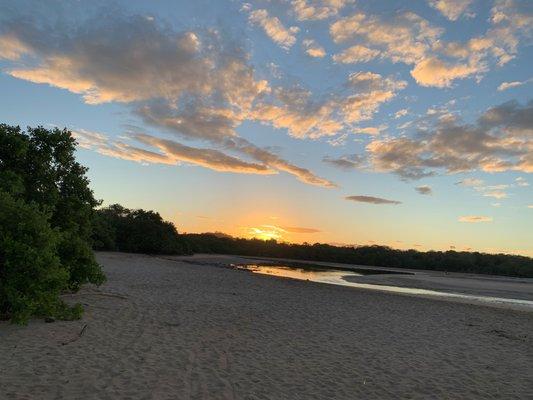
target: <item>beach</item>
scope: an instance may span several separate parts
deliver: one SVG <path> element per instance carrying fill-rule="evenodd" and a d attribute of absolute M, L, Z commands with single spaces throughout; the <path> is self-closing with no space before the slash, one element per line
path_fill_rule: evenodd
<path fill-rule="evenodd" d="M 225 267 L 231 263 L 243 263 L 251 261 L 232 256 L 160 257 L 104 252 L 96 255 L 109 279 L 102 287 L 87 287 L 64 299 L 84 304 L 85 314 L 81 320 L 48 323 L 34 318 L 26 327 L 0 322 L 0 399 L 362 399 L 533 399 L 533 312 L 524 310 L 376 291 L 267 276 Z M 500 293 L 513 293 L 515 287 L 527 300 L 530 281 L 507 281 Z M 489 277 L 479 277 L 476 293 L 491 294 L 498 291 L 498 284 Z M 440 281 L 430 274 L 419 279 L 429 288 L 449 289 L 450 281 Z M 368 282 L 394 284 L 394 276 L 364 277 Z M 478 277 L 465 277 L 462 284 L 469 286 Z"/>

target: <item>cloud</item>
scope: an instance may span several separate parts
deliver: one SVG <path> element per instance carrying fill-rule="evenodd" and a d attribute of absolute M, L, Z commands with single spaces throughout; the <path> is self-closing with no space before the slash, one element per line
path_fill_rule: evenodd
<path fill-rule="evenodd" d="M 327 187 L 336 187 L 334 183 L 239 138 L 235 130 L 245 119 L 253 119 L 258 105 L 266 106 L 271 89 L 267 81 L 256 79 L 253 68 L 248 64 L 248 56 L 238 45 L 215 30 L 176 32 L 142 16 L 130 16 L 113 13 L 88 20 L 76 29 L 49 27 L 32 23 L 31 19 L 6 22 L 0 29 L 0 42 L 4 56 L 14 60 L 14 66 L 6 70 L 14 77 L 40 83 L 46 83 L 81 95 L 88 104 L 120 102 L 129 104 L 135 115 L 141 117 L 145 123 L 189 139 L 206 141 L 220 149 L 199 149 L 179 144 L 174 145 L 161 141 L 156 146 L 161 152 L 165 143 L 165 152 L 159 153 L 118 142 L 94 148 L 113 156 L 143 162 L 175 163 L 181 161 L 223 171 L 269 174 L 284 171 L 295 176 L 302 182 Z M 248 162 L 226 154 L 224 150 L 238 153 L 259 162 Z M 88 146 L 88 140 L 97 140 L 86 134 L 80 141 L 82 146 Z M 31 65 L 18 60 L 22 56 L 32 57 Z"/>
<path fill-rule="evenodd" d="M 456 21 L 459 17 L 467 12 L 469 7 L 473 2 L 473 0 L 429 0 L 428 2 L 430 6 L 434 8 L 443 14 L 447 18 L 452 21 Z M 471 16 L 471 13 L 466 15 Z"/>
<path fill-rule="evenodd" d="M 284 226 L 280 228 L 289 233 L 306 234 L 319 233 L 323 231 L 314 228 L 296 227 L 290 227 Z"/>
<path fill-rule="evenodd" d="M 490 197 L 498 199 L 506 198 L 507 197 L 507 193 L 501 190 L 491 190 L 484 193 L 483 194 L 484 197 Z"/>
<path fill-rule="evenodd" d="M 362 45 L 354 45 L 344 50 L 340 53 L 336 54 L 332 57 L 334 61 L 339 63 L 348 64 L 366 62 L 370 61 L 380 55 L 380 50 L 371 49 Z"/>
<path fill-rule="evenodd" d="M 393 172 L 405 179 L 417 179 L 427 176 L 435 175 L 440 169 L 448 173 L 454 173 L 478 170 L 489 172 L 512 171 L 533 172 L 533 101 L 523 105 L 513 101 L 488 109 L 474 125 L 458 124 L 454 121 L 439 120 L 433 128 L 419 132 L 415 138 L 402 137 L 394 138 L 376 139 L 370 142 L 366 148 L 371 163 L 375 170 Z"/>
<path fill-rule="evenodd" d="M 508 0 L 496 0 L 491 11 L 490 28 L 483 34 L 472 38 L 464 42 L 449 42 L 442 39 L 443 29 L 431 25 L 427 20 L 412 12 L 400 12 L 388 17 L 369 15 L 361 12 L 336 20 L 330 27 L 330 35 L 335 43 L 347 43 L 352 46 L 335 56 L 338 62 L 364 62 L 376 57 L 391 59 L 393 63 L 401 62 L 412 66 L 411 75 L 421 86 L 450 87 L 455 80 L 474 77 L 479 81 L 489 69 L 494 60 L 500 67 L 515 57 L 521 40 L 529 40 L 533 28 L 533 17 L 523 2 Z M 462 15 L 472 16 L 468 11 L 471 0 L 429 0 L 430 4 L 441 11 L 449 18 L 453 20 Z"/>
<path fill-rule="evenodd" d="M 394 118 L 397 119 L 401 118 L 408 114 L 409 110 L 407 109 L 400 109 L 394 114 Z"/>
<path fill-rule="evenodd" d="M 358 45 L 363 45 L 369 48 L 373 47 L 373 51 L 379 51 L 382 56 L 390 59 L 394 62 L 414 63 L 422 59 L 430 48 L 429 43 L 437 40 L 442 33 L 441 29 L 433 27 L 426 20 L 411 12 L 404 12 L 387 19 L 358 12 L 353 15 L 339 19 L 330 26 L 330 34 L 334 42 L 338 43 L 353 42 Z"/>
<path fill-rule="evenodd" d="M 40 27 L 25 20 L 5 23 L 0 38 L 15 38 L 21 45 L 20 52 L 32 57 L 34 61 L 31 65 L 21 63 L 7 69 L 7 73 L 17 78 L 59 87 L 81 95 L 88 104 L 95 104 L 110 102 L 132 102 L 159 99 L 174 102 L 190 96 L 216 97 L 230 104 L 248 104 L 259 94 L 268 88 L 266 82 L 254 80 L 252 68 L 247 65 L 245 54 L 238 48 L 215 32 L 195 32 L 189 31 L 175 32 L 161 27 L 155 22 L 140 16 L 127 16 L 119 14 L 105 15 L 95 20 L 89 20 L 78 29 Z"/>
<path fill-rule="evenodd" d="M 311 92 L 298 86 L 290 88 L 276 88 L 273 92 L 276 100 L 274 103 L 260 102 L 250 113 L 248 117 L 271 125 L 279 129 L 286 129 L 291 136 L 299 138 L 318 138 L 324 136 L 334 136 L 344 129 L 355 129 L 351 124 L 371 119 L 382 104 L 391 100 L 408 85 L 405 81 L 395 79 L 391 76 L 385 77 L 375 73 L 364 71 L 360 71 L 350 74 L 344 86 L 344 93 L 340 94 L 333 92 L 326 97 L 321 99 L 314 98 Z M 371 133 L 378 133 L 374 128 Z M 365 131 L 365 127 L 358 130 Z"/>
<path fill-rule="evenodd" d="M 326 56 L 326 53 L 324 48 L 316 43 L 313 39 L 307 39 L 302 41 L 306 54 L 311 57 L 316 58 L 322 58 Z"/>
<path fill-rule="evenodd" d="M 397 205 L 402 203 L 400 201 L 390 200 L 382 198 L 370 196 L 358 195 L 354 195 L 352 196 L 348 196 L 344 198 L 347 200 L 358 202 L 374 204 L 390 204 Z"/>
<path fill-rule="evenodd" d="M 472 215 L 468 216 L 463 216 L 459 217 L 458 221 L 461 222 L 469 223 L 473 223 L 492 222 L 493 221 L 492 217 L 484 216 L 475 216 Z"/>
<path fill-rule="evenodd" d="M 497 90 L 500 91 L 504 91 L 513 88 L 521 86 L 531 82 L 531 79 L 529 79 L 525 81 L 517 81 L 507 82 L 503 82 L 498 86 Z"/>
<path fill-rule="evenodd" d="M 265 225 L 267 224 L 256 227 L 251 227 L 247 228 L 251 236 L 260 238 L 264 240 L 275 239 L 281 239 L 284 235 L 288 233 L 299 234 L 313 234 L 322 232 L 321 230 L 313 228 L 299 227 L 294 227 L 271 225 Z"/>
<path fill-rule="evenodd" d="M 532 205 L 528 205 L 527 208 L 533 209 L 533 203 Z"/>
<path fill-rule="evenodd" d="M 8 33 L 0 36 L 0 59 L 10 60 L 12 61 L 19 60 L 23 55 L 31 52 L 31 49 L 26 46 L 19 38 Z"/>
<path fill-rule="evenodd" d="M 327 188 L 336 188 L 337 186 L 334 182 L 317 176 L 309 170 L 295 165 L 264 149 L 262 149 L 252 144 L 245 139 L 236 137 L 237 138 L 228 138 L 225 143 L 226 148 L 245 154 L 258 161 L 275 169 L 294 175 L 299 180 L 305 183 L 313 185 L 320 186 Z"/>
<path fill-rule="evenodd" d="M 292 9 L 297 19 L 301 21 L 314 20 L 323 20 L 329 18 L 338 14 L 343 7 L 354 2 L 354 0 L 292 0 L 291 3 Z"/>
<path fill-rule="evenodd" d="M 484 184 L 484 181 L 480 179 L 474 178 L 467 178 L 465 179 L 455 183 L 456 185 L 467 186 L 480 186 Z"/>
<path fill-rule="evenodd" d="M 351 170 L 361 168 L 364 164 L 364 157 L 357 154 L 347 155 L 337 158 L 326 156 L 323 158 L 323 162 L 327 163 L 338 168 L 345 170 Z"/>
<path fill-rule="evenodd" d="M 131 136 L 137 141 L 159 151 L 159 152 L 144 149 L 119 141 L 111 140 L 101 133 L 84 130 L 74 130 L 73 135 L 84 149 L 95 149 L 98 153 L 112 157 L 138 162 L 159 164 L 176 165 L 181 162 L 200 166 L 217 171 L 251 174 L 275 174 L 276 171 L 263 164 L 251 163 L 225 154 L 220 151 L 212 149 L 190 147 L 171 140 L 167 140 L 144 134 L 136 134 Z"/>
<path fill-rule="evenodd" d="M 249 19 L 251 23 L 261 26 L 266 34 L 277 44 L 281 47 L 286 50 L 290 49 L 296 43 L 296 38 L 295 33 L 299 32 L 297 27 L 286 28 L 277 17 L 271 17 L 266 9 L 258 9 L 260 10 L 255 10 L 250 13 Z"/>
<path fill-rule="evenodd" d="M 416 82 L 422 86 L 446 87 L 450 87 L 453 81 L 459 79 L 463 79 L 475 74 L 479 74 L 487 69 L 483 66 L 474 64 L 470 65 L 461 64 L 461 63 L 454 64 L 448 63 L 436 57 L 429 57 L 417 63 L 411 73 Z"/>
<path fill-rule="evenodd" d="M 420 194 L 425 195 L 429 195 L 433 194 L 433 191 L 431 187 L 427 185 L 423 185 L 415 188 L 416 191 Z"/>
<path fill-rule="evenodd" d="M 517 177 L 515 180 L 517 186 L 521 187 L 525 187 L 529 186 L 529 183 L 524 179 L 526 178 L 521 177 Z"/>

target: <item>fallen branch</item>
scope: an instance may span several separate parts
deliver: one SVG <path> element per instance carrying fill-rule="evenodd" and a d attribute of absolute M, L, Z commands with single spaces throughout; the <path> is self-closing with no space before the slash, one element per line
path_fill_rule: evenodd
<path fill-rule="evenodd" d="M 78 336 L 73 338 L 68 341 L 60 343 L 62 344 L 60 345 L 66 345 L 74 342 L 81 338 L 85 331 L 88 325 L 86 324 L 85 324 L 79 333 Z"/>

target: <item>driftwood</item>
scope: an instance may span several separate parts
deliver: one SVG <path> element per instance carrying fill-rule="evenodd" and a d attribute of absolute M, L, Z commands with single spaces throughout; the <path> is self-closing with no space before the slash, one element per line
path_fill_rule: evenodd
<path fill-rule="evenodd" d="M 65 342 L 62 342 L 61 345 L 66 345 L 74 342 L 81 338 L 85 331 L 88 325 L 86 323 L 78 334 L 78 336 L 71 339 Z"/>

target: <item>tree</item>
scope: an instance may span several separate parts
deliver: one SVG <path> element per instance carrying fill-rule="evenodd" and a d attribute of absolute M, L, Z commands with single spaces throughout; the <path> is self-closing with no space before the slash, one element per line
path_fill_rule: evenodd
<path fill-rule="evenodd" d="M 93 236 L 95 249 L 102 250 L 114 250 L 137 253 L 160 254 L 189 254 L 187 246 L 183 241 L 172 223 L 164 220 L 159 213 L 142 209 L 130 210 L 118 204 L 114 204 L 97 211 Z"/>
<path fill-rule="evenodd" d="M 70 131 L 63 129 L 28 128 L 27 132 L 23 132 L 21 128 L 0 124 L 0 188 L 14 200 L 21 202 L 40 213 L 57 235 L 54 247 L 60 266 L 68 278 L 67 285 L 70 290 L 78 290 L 83 283 L 101 284 L 106 278 L 97 262 L 91 249 L 91 237 L 93 224 L 94 208 L 99 204 L 89 186 L 89 181 L 86 175 L 87 169 L 75 161 L 75 141 Z M 20 259 L 16 269 L 22 273 L 27 266 L 28 259 Z M 22 215 L 28 210 L 22 206 L 14 209 Z M 12 232 L 16 232 L 15 227 L 4 227 Z M 9 202 L 8 197 L 2 196 L 2 202 Z"/>

